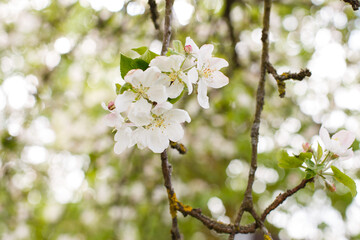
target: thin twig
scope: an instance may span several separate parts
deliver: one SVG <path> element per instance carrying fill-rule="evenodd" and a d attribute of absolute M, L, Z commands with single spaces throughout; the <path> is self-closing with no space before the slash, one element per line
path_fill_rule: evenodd
<path fill-rule="evenodd" d="M 358 10 L 360 6 L 360 2 L 357 0 L 344 0 L 344 2 L 349 3 L 352 7 L 354 11 Z"/>
<path fill-rule="evenodd" d="M 178 226 L 177 220 L 176 201 L 175 203 L 176 196 L 174 190 L 172 186 L 171 177 L 172 168 L 170 164 L 168 163 L 167 150 L 165 149 L 161 154 L 162 167 L 162 171 L 164 179 L 164 186 L 165 186 L 167 190 L 170 208 L 170 211 L 172 219 L 172 225 L 171 232 L 172 240 L 180 240 L 181 238 Z"/>
<path fill-rule="evenodd" d="M 176 142 L 170 141 L 170 147 L 177 150 L 180 154 L 186 154 L 187 150 L 184 144 Z"/>
<path fill-rule="evenodd" d="M 299 73 L 297 73 L 285 72 L 280 75 L 278 74 L 276 70 L 270 62 L 268 60 L 267 65 L 267 72 L 272 75 L 275 79 L 277 83 L 279 94 L 279 95 L 282 99 L 285 95 L 286 91 L 286 85 L 285 81 L 291 79 L 301 81 L 306 77 L 310 77 L 312 75 L 310 71 L 307 69 L 301 69 Z"/>
<path fill-rule="evenodd" d="M 290 189 L 283 193 L 278 195 L 274 201 L 266 208 L 261 216 L 261 220 L 264 221 L 269 213 L 273 210 L 275 209 L 281 204 L 289 197 L 301 189 L 305 187 L 307 183 L 315 181 L 314 180 L 314 178 L 309 178 L 311 179 L 305 179 L 298 185 L 292 189 Z"/>
<path fill-rule="evenodd" d="M 231 14 L 231 8 L 234 2 L 234 0 L 226 0 L 226 4 L 223 16 L 225 19 L 226 23 L 228 27 L 230 40 L 231 40 L 231 44 L 232 52 L 233 56 L 232 57 L 235 67 L 239 67 L 240 64 L 239 63 L 238 55 L 235 48 L 238 39 L 237 38 L 235 35 L 234 28 L 232 23 Z"/>
<path fill-rule="evenodd" d="M 151 18 L 153 22 L 154 26 L 156 30 L 160 30 L 159 24 L 158 22 L 159 14 L 157 9 L 157 5 L 155 0 L 148 0 L 148 3 L 150 8 Z"/>
<path fill-rule="evenodd" d="M 252 188 L 255 178 L 255 174 L 257 167 L 257 151 L 259 131 L 261 117 L 261 113 L 264 105 L 265 87 L 265 82 L 268 58 L 269 58 L 269 39 L 270 18 L 271 4 L 271 0 L 264 0 L 264 8 L 263 25 L 262 36 L 261 38 L 263 47 L 262 50 L 261 62 L 260 75 L 259 83 L 256 96 L 256 105 L 255 118 L 251 130 L 251 143 L 252 149 L 251 164 L 248 178 L 248 182 L 243 201 L 236 218 L 235 224 L 238 226 L 240 223 L 244 211 L 248 211 L 252 214 L 254 213 L 253 208 Z M 254 219 L 257 215 L 253 215 Z"/>
<path fill-rule="evenodd" d="M 171 27 L 172 13 L 172 9 L 174 1 L 175 0 L 166 0 L 165 19 L 164 30 L 161 55 L 164 55 L 167 51 L 170 42 L 171 34 Z"/>

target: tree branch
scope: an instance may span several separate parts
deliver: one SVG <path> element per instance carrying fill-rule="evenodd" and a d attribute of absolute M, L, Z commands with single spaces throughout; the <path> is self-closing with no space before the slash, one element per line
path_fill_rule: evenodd
<path fill-rule="evenodd" d="M 286 85 L 285 81 L 291 79 L 301 81 L 306 77 L 310 77 L 311 76 L 311 72 L 307 69 L 303 69 L 298 73 L 285 72 L 280 75 L 279 76 L 276 70 L 270 62 L 268 60 L 267 65 L 267 72 L 270 74 L 274 77 L 276 81 L 278 86 L 279 95 L 282 99 L 285 95 L 286 91 Z"/>
<path fill-rule="evenodd" d="M 234 0 L 226 0 L 226 4 L 223 16 L 225 19 L 226 23 L 228 27 L 230 40 L 231 40 L 232 53 L 233 55 L 232 57 L 235 67 L 239 67 L 240 64 L 239 63 L 238 55 L 235 48 L 236 46 L 237 40 L 238 40 L 234 32 L 234 28 L 232 24 L 232 21 L 230 13 L 231 13 L 231 8 L 234 2 Z"/>
<path fill-rule="evenodd" d="M 166 187 L 168 195 L 169 202 L 170 212 L 172 219 L 172 225 L 171 232 L 172 240 L 180 240 L 181 238 L 180 233 L 178 227 L 177 219 L 176 202 L 176 195 L 172 186 L 171 177 L 172 168 L 170 164 L 168 163 L 167 150 L 165 149 L 161 154 L 162 167 L 162 171 L 164 179 L 164 186 Z"/>
<path fill-rule="evenodd" d="M 170 42 L 171 34 L 171 27 L 172 13 L 172 9 L 174 1 L 175 0 L 166 0 L 165 18 L 164 31 L 161 55 L 165 55 L 165 52 L 166 54 Z"/>
<path fill-rule="evenodd" d="M 264 8 L 263 25 L 262 36 L 261 38 L 263 47 L 262 50 L 261 62 L 260 75 L 259 83 L 256 96 L 256 108 L 254 121 L 251 130 L 251 143 L 252 149 L 251 164 L 249 172 L 247 188 L 246 189 L 244 199 L 238 213 L 235 224 L 239 226 L 244 210 L 254 214 L 253 207 L 252 188 L 255 178 L 255 174 L 257 167 L 257 151 L 259 131 L 261 117 L 261 113 L 264 105 L 265 87 L 265 82 L 268 58 L 269 44 L 269 34 L 270 22 L 271 0 L 264 0 Z M 252 216 L 256 219 L 256 215 Z"/>
<path fill-rule="evenodd" d="M 267 216 L 271 211 L 275 209 L 281 204 L 289 197 L 301 189 L 305 187 L 307 183 L 315 181 L 314 180 L 314 178 L 309 178 L 311 179 L 305 179 L 298 185 L 292 189 L 290 189 L 283 193 L 278 195 L 274 201 L 266 208 L 261 216 L 261 220 L 264 221 Z"/>
<path fill-rule="evenodd" d="M 151 14 L 151 18 L 153 22 L 155 29 L 159 31 L 160 29 L 158 22 L 159 14 L 157 9 L 157 5 L 155 0 L 148 0 L 148 2 L 150 9 Z"/>

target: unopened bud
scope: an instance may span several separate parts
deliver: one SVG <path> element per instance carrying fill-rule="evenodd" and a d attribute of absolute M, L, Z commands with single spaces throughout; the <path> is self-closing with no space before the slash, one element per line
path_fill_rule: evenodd
<path fill-rule="evenodd" d="M 108 110 L 110 110 L 110 111 L 115 109 L 115 106 L 114 101 L 110 101 L 107 106 Z"/>
<path fill-rule="evenodd" d="M 305 143 L 303 143 L 302 146 L 304 152 L 312 152 L 311 145 L 307 142 Z"/>
<path fill-rule="evenodd" d="M 325 185 L 328 190 L 332 192 L 335 192 L 336 190 L 335 184 L 333 183 L 331 183 L 327 180 L 325 180 Z"/>
<path fill-rule="evenodd" d="M 192 48 L 191 45 L 186 45 L 184 48 L 185 52 L 188 54 L 190 54 L 192 52 Z"/>

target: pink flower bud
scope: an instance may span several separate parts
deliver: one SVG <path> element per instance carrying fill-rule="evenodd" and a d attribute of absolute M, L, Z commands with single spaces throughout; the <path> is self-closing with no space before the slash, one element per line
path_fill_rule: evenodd
<path fill-rule="evenodd" d="M 306 142 L 307 143 L 303 143 L 302 146 L 304 152 L 312 152 L 312 150 L 310 144 Z"/>
<path fill-rule="evenodd" d="M 115 109 L 115 106 L 114 101 L 110 101 L 107 106 L 108 110 L 110 110 L 110 111 Z"/>
<path fill-rule="evenodd" d="M 335 184 L 333 183 L 331 183 L 327 180 L 325 180 L 325 185 L 328 190 L 332 192 L 335 192 L 336 190 Z"/>
<path fill-rule="evenodd" d="M 190 54 L 192 52 L 192 48 L 191 45 L 186 45 L 184 48 L 185 52 L 188 54 Z"/>

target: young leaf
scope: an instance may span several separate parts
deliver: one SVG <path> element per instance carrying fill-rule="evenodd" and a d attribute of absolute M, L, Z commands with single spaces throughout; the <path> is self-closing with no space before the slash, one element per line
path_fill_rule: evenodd
<path fill-rule="evenodd" d="M 119 91 L 119 94 L 121 94 L 125 91 L 129 89 L 132 89 L 132 85 L 129 83 L 124 83 L 126 84 L 122 85 Z"/>
<path fill-rule="evenodd" d="M 310 168 L 314 168 L 315 166 L 315 165 L 310 159 L 306 159 L 305 162 L 306 165 Z"/>
<path fill-rule="evenodd" d="M 142 47 L 130 49 L 136 52 L 140 55 L 143 55 L 148 49 L 148 48 L 144 46 Z"/>
<path fill-rule="evenodd" d="M 183 54 L 185 53 L 184 48 L 182 42 L 178 40 L 175 40 L 171 43 L 173 43 L 174 50 L 178 53 L 182 53 Z"/>
<path fill-rule="evenodd" d="M 129 71 L 133 69 L 139 69 L 146 70 L 148 67 L 148 63 L 145 61 L 141 59 L 132 59 L 122 54 L 120 56 L 120 70 L 122 78 L 124 79 L 124 78 Z"/>
<path fill-rule="evenodd" d="M 317 160 L 319 161 L 321 158 L 323 154 L 323 152 L 322 148 L 318 142 L 317 155 Z"/>
<path fill-rule="evenodd" d="M 308 160 L 310 160 L 312 157 L 312 153 L 310 152 L 302 152 L 297 156 L 295 157 L 297 157 L 303 161 Z"/>
<path fill-rule="evenodd" d="M 335 166 L 331 166 L 331 168 L 334 174 L 335 179 L 345 185 L 350 191 L 353 197 L 355 197 L 357 193 L 356 189 L 356 185 L 353 179 L 352 179 L 348 176 L 342 172 L 337 168 Z"/>
<path fill-rule="evenodd" d="M 284 150 L 282 150 L 278 155 L 278 163 L 279 167 L 284 168 L 295 168 L 300 167 L 303 163 L 303 161 L 302 160 L 298 158 L 293 156 L 289 156 L 287 152 Z"/>
<path fill-rule="evenodd" d="M 177 55 L 179 55 L 179 53 L 177 53 L 174 49 L 170 48 L 168 48 L 168 50 L 166 54 L 166 56 Z"/>
<path fill-rule="evenodd" d="M 159 56 L 159 55 L 149 50 L 146 50 L 140 57 L 139 59 L 141 59 L 148 63 L 150 63 L 152 59 L 153 59 L 158 56 Z"/>
<path fill-rule="evenodd" d="M 312 177 L 316 176 L 316 172 L 313 170 L 309 168 L 308 168 L 305 170 L 306 174 L 305 178 L 307 179 L 314 178 Z"/>
<path fill-rule="evenodd" d="M 118 83 L 115 84 L 116 88 L 116 93 L 117 95 L 121 93 L 120 92 L 122 86 Z"/>

